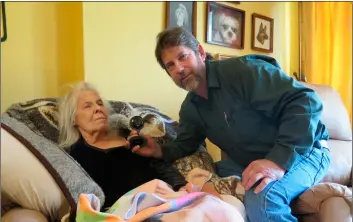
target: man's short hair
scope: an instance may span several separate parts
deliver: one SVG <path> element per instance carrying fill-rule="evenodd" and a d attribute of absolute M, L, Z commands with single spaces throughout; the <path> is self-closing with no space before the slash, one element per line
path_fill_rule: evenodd
<path fill-rule="evenodd" d="M 163 50 L 170 47 L 181 46 L 185 46 L 189 48 L 197 54 L 198 52 L 198 45 L 200 44 L 198 40 L 193 36 L 191 32 L 188 31 L 182 27 L 174 27 L 165 30 L 161 32 L 157 35 L 157 42 L 155 50 L 155 55 L 158 62 L 163 69 L 165 69 L 165 67 L 161 57 Z"/>

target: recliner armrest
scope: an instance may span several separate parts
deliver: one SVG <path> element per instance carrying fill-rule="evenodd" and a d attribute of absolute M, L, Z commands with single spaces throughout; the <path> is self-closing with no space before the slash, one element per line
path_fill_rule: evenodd
<path fill-rule="evenodd" d="M 327 205 L 326 201 L 333 198 L 337 198 L 344 202 L 349 209 L 352 204 L 352 191 L 346 186 L 340 184 L 332 183 L 320 183 L 312 187 L 307 190 L 292 202 L 291 206 L 294 214 L 319 214 L 323 203 Z"/>
<path fill-rule="evenodd" d="M 322 202 L 320 208 L 319 213 L 319 217 L 321 222 L 330 222 L 334 221 L 345 222 L 351 222 L 352 220 L 351 210 L 350 207 L 344 199 L 345 198 L 339 197 L 331 197 Z"/>
<path fill-rule="evenodd" d="M 4 215 L 1 219 L 2 222 L 48 222 L 48 219 L 41 213 L 39 211 L 33 210 L 17 207 L 18 208 L 14 208 L 4 214 Z"/>

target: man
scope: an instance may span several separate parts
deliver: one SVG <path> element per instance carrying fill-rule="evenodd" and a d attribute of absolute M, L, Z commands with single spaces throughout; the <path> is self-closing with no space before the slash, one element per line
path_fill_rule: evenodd
<path fill-rule="evenodd" d="M 327 130 L 320 120 L 323 107 L 316 93 L 311 89 L 306 87 L 284 73 L 273 58 L 259 55 L 252 55 L 216 61 L 206 59 L 206 53 L 198 41 L 188 32 L 179 27 L 166 30 L 159 34 L 155 53 L 157 60 L 177 85 L 189 92 L 181 107 L 180 114 L 180 129 L 176 138 L 172 143 L 162 147 L 149 137 L 146 147 L 134 147 L 132 151 L 141 155 L 164 159 L 170 161 L 189 155 L 196 151 L 201 143 L 207 138 L 228 154 L 229 159 L 217 163 L 217 171 L 220 176 L 238 175 L 242 176 L 242 184 L 246 190 L 244 202 L 248 217 L 251 222 L 267 221 L 298 221 L 291 213 L 290 202 L 308 188 L 317 183 L 322 179 L 326 172 L 330 163 L 329 151 L 326 142 L 328 138 Z"/>

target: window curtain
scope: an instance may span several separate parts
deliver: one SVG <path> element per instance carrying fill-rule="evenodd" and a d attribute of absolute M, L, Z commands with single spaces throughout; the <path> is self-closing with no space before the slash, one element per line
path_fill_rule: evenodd
<path fill-rule="evenodd" d="M 299 2 L 300 48 L 300 72 L 306 76 L 308 82 L 316 84 L 325 84 L 331 86 L 338 91 L 347 109 L 352 123 L 352 2 Z"/>

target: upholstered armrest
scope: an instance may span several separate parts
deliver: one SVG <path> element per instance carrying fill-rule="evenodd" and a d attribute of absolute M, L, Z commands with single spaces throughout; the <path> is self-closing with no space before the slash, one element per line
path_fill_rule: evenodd
<path fill-rule="evenodd" d="M 19 208 L 14 208 L 7 212 L 6 213 L 1 219 L 2 222 L 48 222 L 48 219 L 41 213 L 39 211 L 22 208 L 18 207 Z"/>
<path fill-rule="evenodd" d="M 306 191 L 293 201 L 292 205 L 292 209 L 294 214 L 302 215 L 309 214 L 317 214 L 319 218 L 326 215 L 330 215 L 341 214 L 342 208 L 338 209 L 327 207 L 332 205 L 331 200 L 337 201 L 338 198 L 339 202 L 349 209 L 352 204 L 352 191 L 346 186 L 340 184 L 332 183 L 320 183 Z M 335 217 L 335 221 L 338 221 L 337 217 Z"/>
<path fill-rule="evenodd" d="M 329 222 L 333 221 L 346 222 L 352 222 L 352 216 L 350 206 L 352 205 L 347 205 L 347 203 L 344 198 L 340 197 L 331 197 L 322 202 L 320 209 L 319 216 L 321 222 Z"/>

